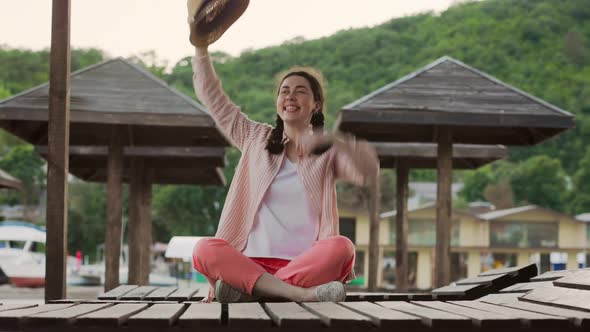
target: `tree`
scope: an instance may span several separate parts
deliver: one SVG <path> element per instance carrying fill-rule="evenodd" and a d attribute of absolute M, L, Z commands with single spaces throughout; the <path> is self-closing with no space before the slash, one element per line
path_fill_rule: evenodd
<path fill-rule="evenodd" d="M 516 202 L 534 204 L 560 211 L 564 211 L 563 200 L 566 189 L 566 178 L 560 161 L 544 155 L 540 155 L 528 159 L 520 164 L 514 172 L 511 179 L 511 185 L 513 189 Z"/>
<path fill-rule="evenodd" d="M 580 167 L 573 177 L 573 189 L 569 195 L 568 203 L 568 211 L 575 214 L 590 212 L 590 147 L 588 147 L 580 164 Z"/>
<path fill-rule="evenodd" d="M 464 198 L 467 202 L 471 202 L 485 199 L 484 198 L 484 191 L 488 185 L 492 183 L 494 180 L 491 167 L 487 166 L 471 172 L 466 175 L 464 179 L 464 186 L 459 195 Z"/>
<path fill-rule="evenodd" d="M 85 255 L 89 255 L 92 259 L 96 259 L 96 250 L 97 246 L 104 243 L 104 235 L 106 219 L 106 195 L 105 186 L 101 184 L 84 182 L 79 180 L 75 180 L 69 183 L 68 212 L 68 250 L 72 253 L 80 249 Z"/>
<path fill-rule="evenodd" d="M 31 204 L 37 204 L 39 200 L 39 196 L 45 185 L 46 174 L 43 168 L 45 163 L 35 151 L 33 145 L 18 145 L 4 155 L 0 161 L 0 168 L 6 171 L 20 180 L 23 184 L 23 189 L 20 202 L 25 206 L 25 215 L 27 212 L 26 207 Z M 8 203 L 17 204 L 13 197 Z"/>

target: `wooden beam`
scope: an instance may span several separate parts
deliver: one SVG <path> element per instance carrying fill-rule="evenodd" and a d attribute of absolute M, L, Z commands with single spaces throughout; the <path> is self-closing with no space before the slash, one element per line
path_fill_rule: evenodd
<path fill-rule="evenodd" d="M 105 226 L 105 292 L 109 291 L 119 286 L 119 259 L 121 252 L 121 242 L 123 187 L 122 183 L 123 171 L 123 143 L 124 137 L 121 128 L 113 126 L 111 132 L 111 143 L 108 150 L 107 173 L 107 222 Z"/>
<path fill-rule="evenodd" d="M 128 244 L 129 248 L 129 266 L 128 283 L 138 285 L 147 285 L 149 282 L 150 258 L 150 253 L 152 233 L 151 228 L 151 186 L 152 180 L 151 171 L 146 170 L 144 162 L 139 158 L 135 158 L 132 162 L 132 177 L 130 183 L 129 206 Z"/>
<path fill-rule="evenodd" d="M 399 162 L 396 170 L 397 174 L 396 189 L 396 292 L 408 292 L 408 287 L 407 279 L 408 275 L 408 193 L 409 169 L 406 163 L 402 161 Z"/>
<path fill-rule="evenodd" d="M 67 235 L 68 158 L 69 134 L 70 74 L 70 15 L 71 5 L 70 0 L 53 0 L 52 11 L 52 24 L 50 66 L 49 106 L 48 124 L 49 158 L 47 176 L 47 199 L 46 222 L 47 229 L 45 287 L 45 301 L 60 299 L 66 297 L 66 269 Z"/>
<path fill-rule="evenodd" d="M 368 286 L 368 291 L 377 291 L 377 279 L 379 264 L 379 200 L 380 198 L 379 181 L 378 177 L 374 184 L 370 186 L 369 209 L 370 228 L 369 241 L 369 257 Z"/>
<path fill-rule="evenodd" d="M 452 134 L 450 128 L 446 127 L 441 127 L 439 131 L 438 142 L 437 188 L 437 213 L 436 234 L 434 287 L 438 288 L 449 284 L 450 280 L 450 248 L 451 226 L 451 211 L 452 195 L 451 191 L 452 179 Z"/>

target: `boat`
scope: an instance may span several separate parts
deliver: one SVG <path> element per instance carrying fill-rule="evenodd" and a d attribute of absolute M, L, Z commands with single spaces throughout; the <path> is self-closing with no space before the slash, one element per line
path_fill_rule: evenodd
<path fill-rule="evenodd" d="M 4 275 L 6 280 L 17 287 L 43 287 L 45 283 L 45 251 L 46 233 L 43 228 L 32 224 L 20 221 L 6 221 L 0 223 L 0 275 Z"/>

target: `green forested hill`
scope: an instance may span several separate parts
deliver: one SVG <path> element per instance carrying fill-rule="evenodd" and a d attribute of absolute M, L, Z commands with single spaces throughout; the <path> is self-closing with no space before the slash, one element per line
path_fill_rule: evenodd
<path fill-rule="evenodd" d="M 590 0 L 486 0 L 455 5 L 439 15 L 429 13 L 396 19 L 372 28 L 344 30 L 329 37 L 307 41 L 299 37 L 275 47 L 247 51 L 237 57 L 215 52 L 216 68 L 229 95 L 253 119 L 266 122 L 274 122 L 275 75 L 293 65 L 310 65 L 321 70 L 327 78 L 328 125 L 331 126 L 338 110 L 344 105 L 445 55 L 455 58 L 576 115 L 576 128 L 536 147 L 511 148 L 509 161 L 497 163 L 475 172 L 459 173 L 468 186 L 462 195 L 464 200 L 487 199 L 501 207 L 516 204 L 535 203 L 572 213 L 590 212 L 590 132 Z M 223 189 L 216 195 L 203 194 L 197 187 L 190 193 L 168 188 L 156 188 L 154 195 L 156 237 L 165 240 L 168 234 L 211 232 L 217 220 L 219 209 L 203 210 L 199 205 L 211 206 L 210 202 L 185 200 L 180 205 L 177 197 L 194 197 L 203 201 L 210 197 L 223 197 Z M 47 52 L 33 52 L 0 47 L 0 99 L 47 80 Z M 153 59 L 144 60 L 150 69 L 183 92 L 193 97 L 191 60 L 187 57 L 176 64 L 170 73 L 164 73 L 163 68 Z M 73 56 L 73 66 L 78 68 L 103 59 L 100 50 L 76 50 Z M 2 154 L 14 142 L 2 134 L 0 141 Z M 187 226 L 186 218 L 192 216 L 204 226 Z M 433 173 L 413 173 L 414 178 L 432 177 Z M 382 209 L 393 208 L 390 194 Z M 169 224 L 174 219 L 185 220 L 176 226 Z M 238 155 L 232 151 L 230 160 L 235 161 Z M 229 181 L 232 174 L 231 167 L 227 173 Z"/>

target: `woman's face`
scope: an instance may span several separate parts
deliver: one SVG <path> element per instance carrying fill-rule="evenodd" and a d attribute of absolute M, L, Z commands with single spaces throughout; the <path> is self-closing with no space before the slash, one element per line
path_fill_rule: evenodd
<path fill-rule="evenodd" d="M 285 123 L 292 126 L 301 127 L 309 126 L 312 112 L 317 109 L 318 103 L 314 101 L 314 97 L 313 92 L 307 79 L 301 76 L 294 75 L 288 77 L 283 80 L 279 88 L 276 105 L 277 113 Z"/>

